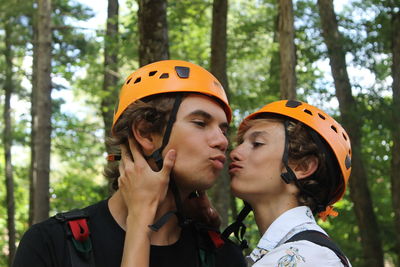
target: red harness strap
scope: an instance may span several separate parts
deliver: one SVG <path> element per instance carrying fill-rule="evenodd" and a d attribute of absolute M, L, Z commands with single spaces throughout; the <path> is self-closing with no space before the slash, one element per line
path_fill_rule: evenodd
<path fill-rule="evenodd" d="M 87 221 L 84 217 L 83 219 L 79 219 L 68 221 L 71 231 L 73 235 L 74 239 L 80 242 L 83 242 L 87 240 L 89 236 L 89 229 L 87 223 Z"/>
<path fill-rule="evenodd" d="M 224 240 L 222 239 L 220 234 L 214 231 L 210 230 L 209 229 L 208 234 L 212 241 L 215 247 L 218 248 L 222 247 L 224 244 Z"/>

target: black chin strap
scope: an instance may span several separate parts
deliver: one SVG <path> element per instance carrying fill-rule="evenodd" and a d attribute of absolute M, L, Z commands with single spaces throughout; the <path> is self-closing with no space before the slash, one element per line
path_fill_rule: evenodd
<path fill-rule="evenodd" d="M 182 101 L 182 95 L 177 95 L 172 109 L 168 123 L 166 127 L 166 128 L 161 146 L 149 156 L 146 158 L 153 158 L 155 161 L 159 170 L 161 170 L 163 166 L 163 162 L 162 153 L 169 141 L 173 125 L 175 123 L 178 110 Z"/>
<path fill-rule="evenodd" d="M 243 221 L 252 210 L 252 208 L 249 203 L 248 203 L 244 201 L 244 205 L 243 209 L 242 209 L 234 222 L 225 229 L 221 235 L 223 237 L 227 239 L 233 232 L 235 237 L 239 242 L 240 247 L 242 250 L 248 248 L 248 244 L 247 240 L 243 239 L 246 231 L 246 227 Z"/>
<path fill-rule="evenodd" d="M 172 216 L 172 215 L 176 215 L 178 219 L 178 223 L 181 227 L 188 223 L 183 214 L 183 210 L 182 203 L 177 185 L 172 176 L 170 178 L 169 187 L 173 193 L 177 210 L 175 211 L 170 211 L 165 214 L 160 218 L 153 224 L 148 226 L 154 231 L 158 231 Z M 168 144 L 172 129 L 174 124 L 176 120 L 176 116 L 179 108 L 182 101 L 182 95 L 177 95 L 171 113 L 165 132 L 162 143 L 161 147 L 159 148 L 149 156 L 146 158 L 153 158 L 159 170 L 161 170 L 163 166 L 163 162 L 162 153 L 164 149 Z"/>
<path fill-rule="evenodd" d="M 282 161 L 285 167 L 287 172 L 281 174 L 282 179 L 284 180 L 286 184 L 290 184 L 292 182 L 296 182 L 297 180 L 297 178 L 295 174 L 291 168 L 289 167 L 288 162 L 289 154 L 288 156 L 289 150 L 289 144 L 288 131 L 289 121 L 287 120 L 284 121 L 285 140 L 285 144 L 284 151 L 282 159 Z"/>

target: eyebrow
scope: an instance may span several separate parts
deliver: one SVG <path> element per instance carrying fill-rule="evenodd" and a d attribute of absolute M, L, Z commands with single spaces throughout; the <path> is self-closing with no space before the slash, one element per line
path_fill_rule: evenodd
<path fill-rule="evenodd" d="M 260 136 L 265 136 L 266 138 L 269 134 L 268 132 L 264 131 L 255 131 L 251 133 L 249 137 L 249 139 L 255 139 Z"/>
<path fill-rule="evenodd" d="M 196 110 L 192 112 L 186 117 L 195 116 L 200 116 L 204 118 L 205 119 L 210 120 L 214 117 L 212 115 L 207 112 L 203 110 Z M 219 127 L 225 129 L 223 130 L 228 130 L 229 128 L 229 124 L 226 122 L 224 122 L 219 124 Z"/>

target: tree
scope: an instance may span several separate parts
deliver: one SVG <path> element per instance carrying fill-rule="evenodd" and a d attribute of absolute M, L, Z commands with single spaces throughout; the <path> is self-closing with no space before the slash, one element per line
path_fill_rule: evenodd
<path fill-rule="evenodd" d="M 296 99 L 296 73 L 295 75 L 296 60 L 294 40 L 294 24 L 293 5 L 291 0 L 278 0 L 279 10 L 278 35 L 280 47 L 279 54 L 280 52 L 280 91 L 282 99 Z"/>
<path fill-rule="evenodd" d="M 32 86 L 31 95 L 31 133 L 30 138 L 31 158 L 29 176 L 29 220 L 28 224 L 32 226 L 34 218 L 35 196 L 34 192 L 36 172 L 34 167 L 36 163 L 36 158 L 35 147 L 34 143 L 36 139 L 36 127 L 37 121 L 35 121 L 37 108 L 38 103 L 36 99 L 37 91 L 37 71 L 38 62 L 37 64 L 38 52 L 38 33 L 37 12 L 33 12 L 31 21 L 33 46 L 32 57 L 32 71 L 31 82 Z"/>
<path fill-rule="evenodd" d="M 101 111 L 104 123 L 105 135 L 106 139 L 109 135 L 109 129 L 111 128 L 113 117 L 113 110 L 118 91 L 118 82 L 119 78 L 118 71 L 118 55 L 119 39 L 118 26 L 119 28 L 118 17 L 119 5 L 118 0 L 108 0 L 108 11 L 106 35 L 104 41 L 105 45 L 104 52 L 104 71 L 103 91 L 101 95 Z M 106 147 L 107 153 L 111 153 L 110 148 Z"/>
<path fill-rule="evenodd" d="M 32 131 L 35 131 L 33 143 L 36 156 L 33 165 L 33 194 L 34 202 L 33 223 L 37 223 L 49 217 L 49 175 L 50 169 L 51 131 L 51 116 L 52 112 L 51 89 L 52 91 L 51 74 L 52 34 L 51 27 L 51 0 L 38 0 L 38 35 L 36 68 L 37 82 L 35 96 L 36 103 L 33 121 L 33 127 Z"/>
<path fill-rule="evenodd" d="M 395 12 L 393 9 L 392 13 L 391 26 L 392 31 L 391 35 L 392 39 L 391 41 L 392 57 L 392 76 L 393 80 L 392 85 L 392 127 L 391 131 L 393 140 L 392 150 L 391 173 L 391 183 L 392 203 L 394 211 L 394 221 L 396 237 L 396 249 L 398 257 L 398 262 L 400 262 L 400 185 L 400 111 L 400 11 Z"/>
<path fill-rule="evenodd" d="M 361 237 L 365 261 L 364 266 L 376 267 L 383 266 L 383 251 L 379 234 L 379 230 L 370 194 L 366 180 L 367 176 L 362 159 L 361 150 L 361 120 L 357 108 L 357 103 L 352 95 L 352 91 L 346 67 L 345 52 L 343 48 L 343 41 L 342 36 L 338 30 L 338 23 L 334 12 L 332 0 L 318 0 L 318 5 L 322 28 L 322 34 L 328 50 L 328 54 L 330 61 L 331 70 L 334 81 L 343 126 L 347 129 L 349 135 L 352 142 L 352 174 L 349 181 L 351 198 L 354 203 L 354 208 Z"/>
<path fill-rule="evenodd" d="M 229 98 L 229 89 L 227 73 L 227 24 L 228 0 L 214 0 L 213 4 L 212 15 L 211 53 L 211 72 L 221 83 Z M 217 210 L 218 210 L 222 220 L 222 224 L 221 227 L 225 227 L 228 223 L 229 210 L 231 201 L 230 199 L 231 195 L 230 193 L 229 178 L 227 174 L 227 168 L 217 181 L 213 189 L 212 199 Z"/>
<path fill-rule="evenodd" d="M 142 66 L 156 61 L 169 59 L 168 27 L 167 24 L 167 0 L 139 0 L 138 20 L 140 41 L 139 44 L 139 64 Z"/>
<path fill-rule="evenodd" d="M 12 160 L 11 150 L 12 142 L 11 105 L 10 107 L 11 100 L 11 96 L 13 92 L 13 57 L 11 39 L 12 41 L 12 22 L 13 18 L 10 16 L 5 23 L 5 50 L 4 52 L 6 69 L 5 74 L 5 80 L 4 84 L 5 92 L 4 115 L 3 113 L 5 123 L 4 128 L 3 138 L 5 157 L 5 176 L 7 207 L 7 219 L 8 239 L 9 251 L 8 260 L 10 266 L 16 251 L 15 240 L 15 215 L 14 192 L 14 184 Z"/>
<path fill-rule="evenodd" d="M 211 47 L 211 63 L 210 65 L 211 73 L 220 81 L 229 97 L 229 92 L 227 72 L 227 22 L 228 4 L 228 0 L 213 0 L 212 19 Z"/>

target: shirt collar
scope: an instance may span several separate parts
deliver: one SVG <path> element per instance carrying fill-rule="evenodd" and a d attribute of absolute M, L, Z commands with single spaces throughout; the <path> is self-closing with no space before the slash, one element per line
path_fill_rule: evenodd
<path fill-rule="evenodd" d="M 274 221 L 263 235 L 256 247 L 270 251 L 275 248 L 282 239 L 294 228 L 300 225 L 309 223 L 316 224 L 313 214 L 309 207 L 305 206 L 301 206 L 290 209 L 282 214 Z"/>

